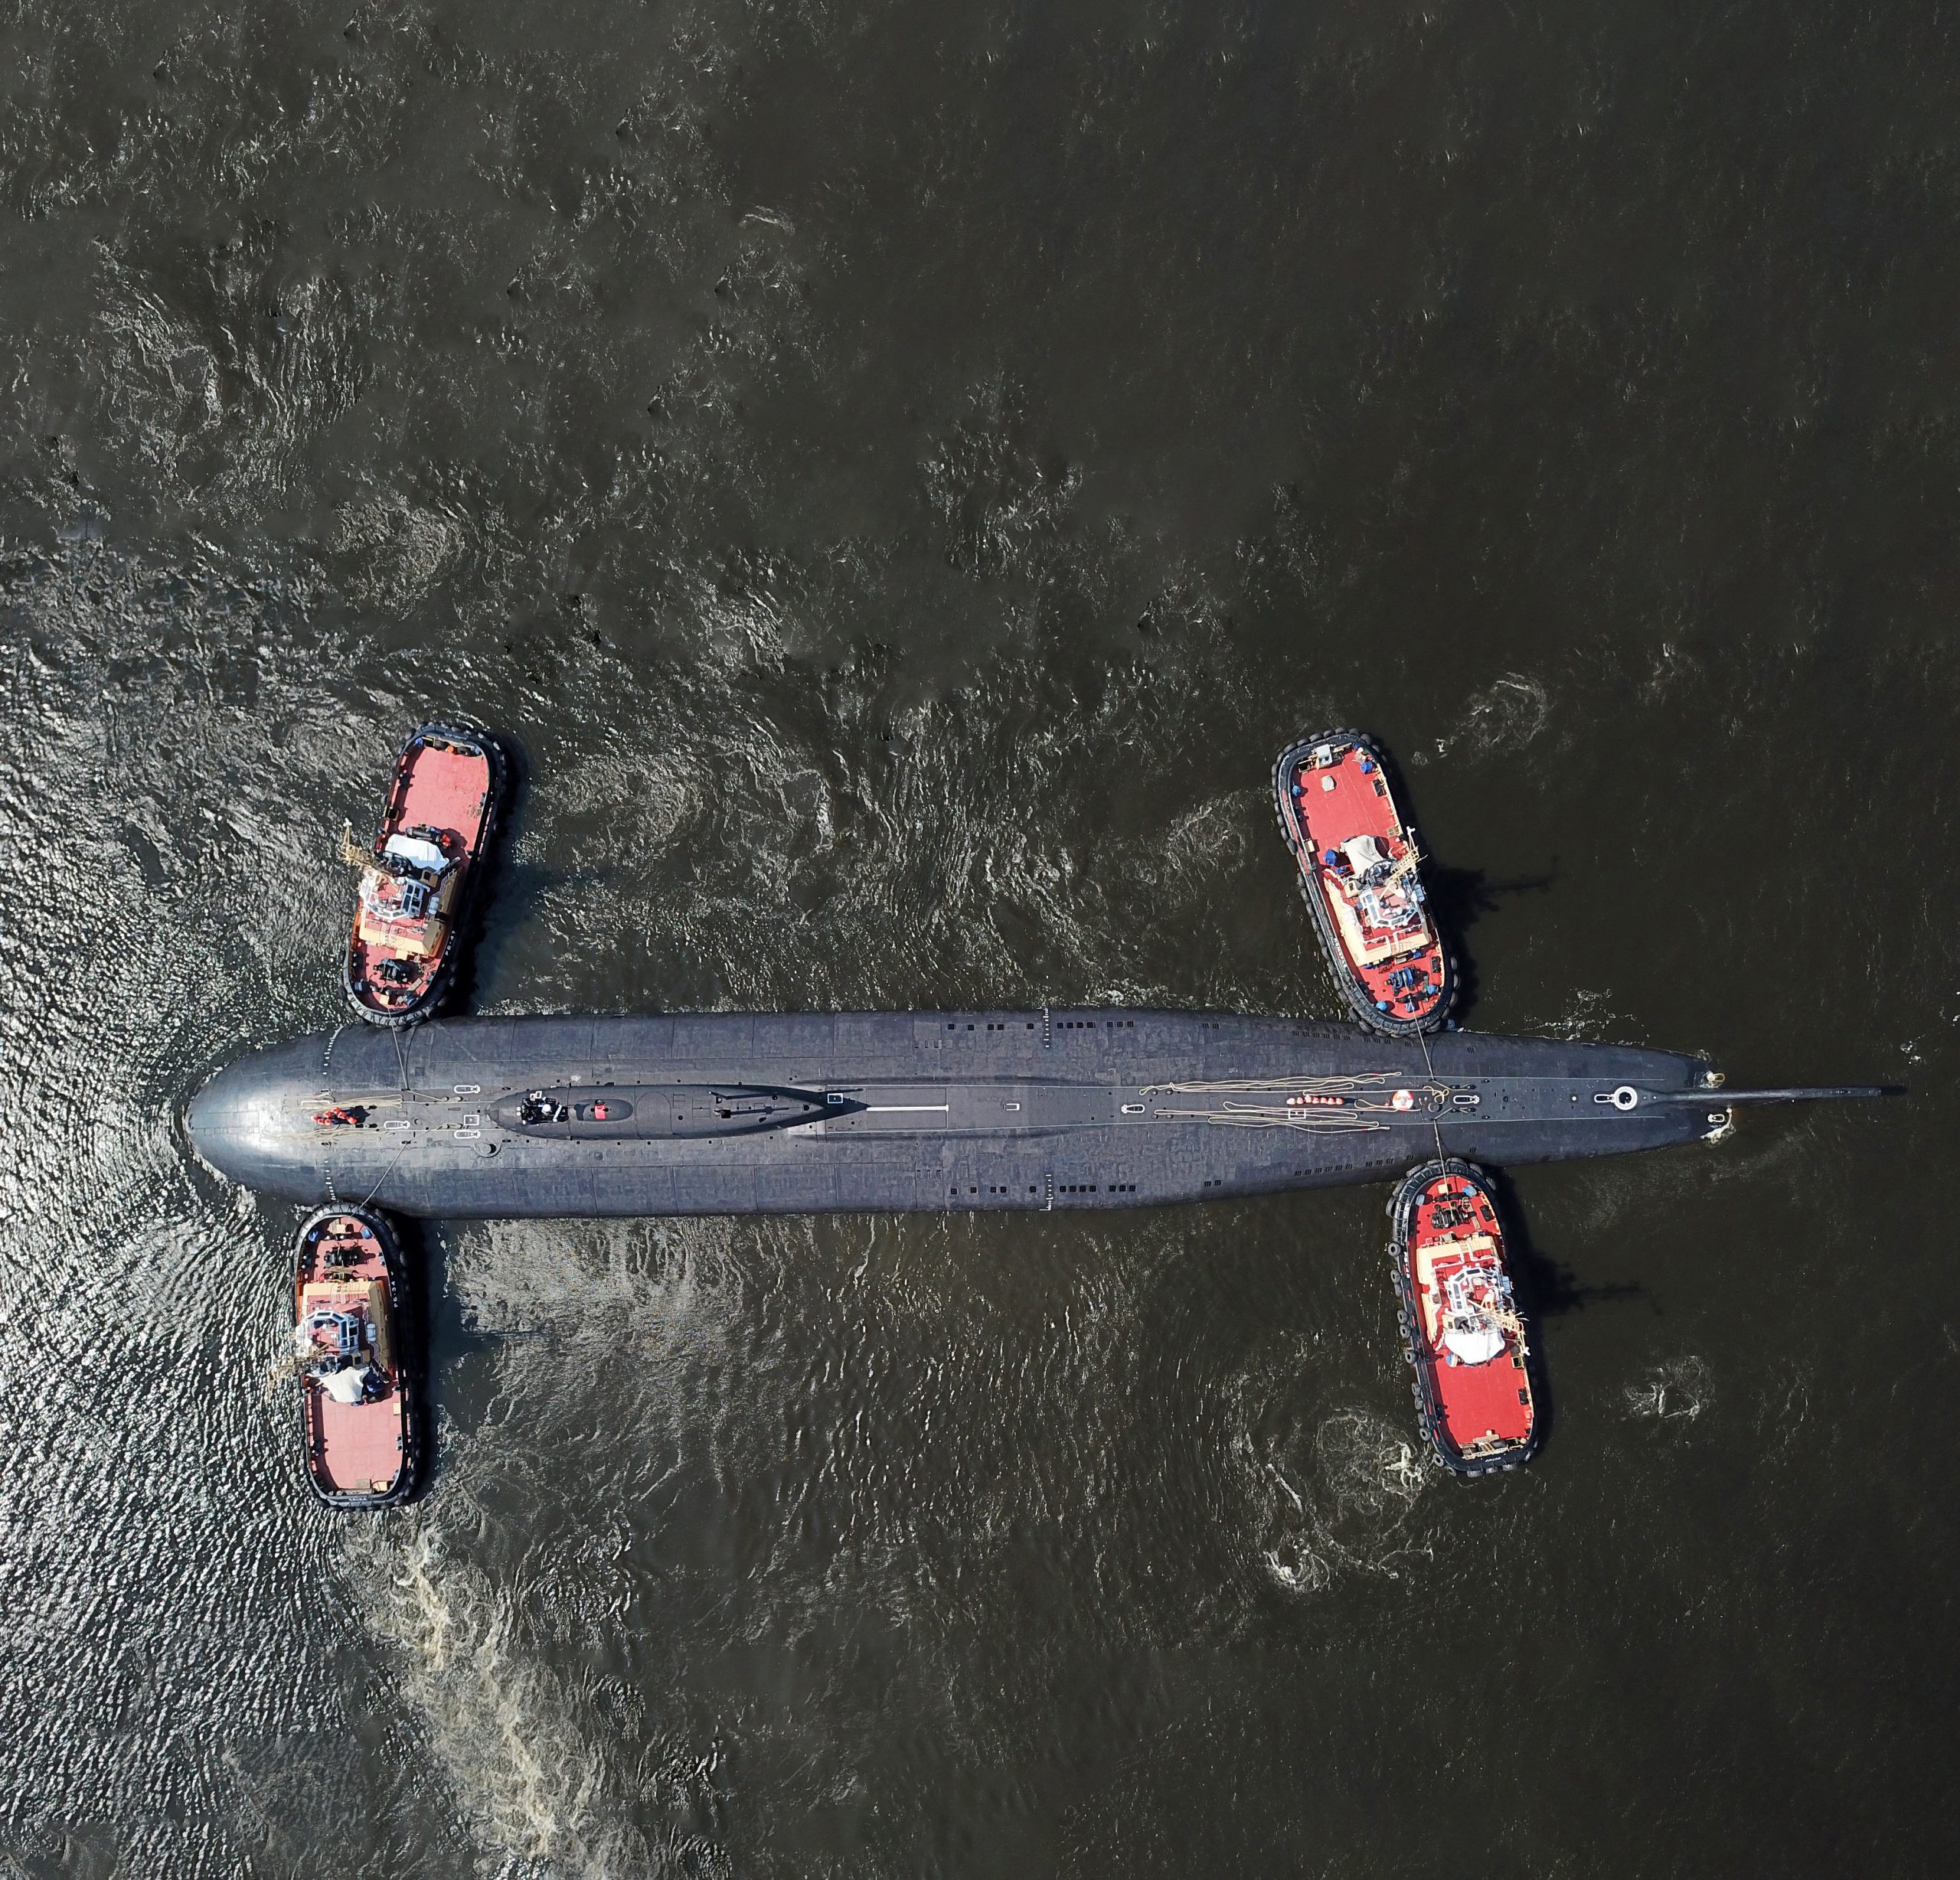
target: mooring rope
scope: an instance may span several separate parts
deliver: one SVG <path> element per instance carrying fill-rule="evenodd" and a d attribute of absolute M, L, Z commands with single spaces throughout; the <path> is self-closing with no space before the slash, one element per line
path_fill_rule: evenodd
<path fill-rule="evenodd" d="M 1439 1164 L 1442 1166 L 1447 1160 L 1441 1140 L 1439 1118 L 1442 1106 L 1442 1092 L 1438 1092 L 1438 1102 L 1430 1117 Z M 1419 1029 L 1417 1036 L 1429 1072 L 1432 1091 L 1436 1089 L 1438 1081 L 1426 1032 Z"/>
<path fill-rule="evenodd" d="M 401 1144 L 361 1202 L 356 1206 L 364 1209 L 369 1206 L 410 1145 L 413 1139 L 412 1129 L 403 1135 Z"/>

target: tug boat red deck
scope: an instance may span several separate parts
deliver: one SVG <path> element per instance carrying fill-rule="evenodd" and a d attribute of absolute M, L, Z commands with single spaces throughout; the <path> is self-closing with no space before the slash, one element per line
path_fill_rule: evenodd
<path fill-rule="evenodd" d="M 1477 1475 L 1517 1467 L 1535 1451 L 1539 1427 L 1529 1348 L 1505 1261 L 1502 1222 L 1480 1170 L 1452 1158 L 1420 1166 L 1403 1180 L 1390 1205 L 1393 1229 L 1390 1257 L 1400 1299 L 1405 1353 L 1415 1369 L 1414 1395 L 1426 1434 L 1445 1467 L 1458 1474 Z"/>
<path fill-rule="evenodd" d="M 315 1213 L 302 1226 L 299 1239 L 294 1356 L 301 1388 L 303 1452 L 309 1481 L 320 1500 L 342 1509 L 377 1508 L 403 1499 L 413 1488 L 417 1457 L 412 1384 L 404 1344 L 406 1297 L 400 1260 L 391 1232 L 379 1217 L 357 1209 L 332 1208 Z"/>
<path fill-rule="evenodd" d="M 1419 846 L 1395 801 L 1379 749 L 1358 732 L 1342 731 L 1298 743 L 1281 755 L 1275 769 L 1276 802 L 1281 827 L 1301 871 L 1302 889 L 1337 985 L 1358 1020 L 1366 1026 L 1392 1036 L 1439 1028 L 1455 997 L 1454 971 L 1431 915 L 1418 871 Z"/>
<path fill-rule="evenodd" d="M 484 735 L 425 724 L 410 734 L 398 758 L 389 797 L 371 851 L 346 844 L 347 859 L 362 869 L 344 976 L 345 991 L 356 1011 L 371 1022 L 397 1026 L 427 1016 L 439 1004 L 452 976 L 459 938 L 477 889 L 500 795 L 502 767 L 496 746 Z"/>

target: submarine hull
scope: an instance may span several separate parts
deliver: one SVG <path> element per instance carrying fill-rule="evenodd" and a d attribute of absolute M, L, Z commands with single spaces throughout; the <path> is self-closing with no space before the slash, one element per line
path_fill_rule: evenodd
<path fill-rule="evenodd" d="M 1306 1020 L 1101 1008 L 1073 1011 L 498 1018 L 434 1020 L 404 1036 L 353 1025 L 258 1053 L 219 1072 L 190 1103 L 185 1128 L 199 1158 L 222 1176 L 258 1192 L 305 1203 L 374 1205 L 412 1215 L 488 1218 L 1116 1207 L 1201 1200 L 1391 1178 L 1437 1154 L 1511 1165 L 1661 1147 L 1720 1132 L 1727 1118 L 1700 1060 L 1656 1050 L 1460 1033 L 1406 1043 Z"/>

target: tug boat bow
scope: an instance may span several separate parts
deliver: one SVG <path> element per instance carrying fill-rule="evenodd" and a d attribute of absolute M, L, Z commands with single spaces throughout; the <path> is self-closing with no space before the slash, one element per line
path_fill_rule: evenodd
<path fill-rule="evenodd" d="M 1301 886 L 1338 991 L 1361 1025 L 1377 1034 L 1401 1037 L 1440 1029 L 1455 1000 L 1455 971 L 1433 920 L 1419 870 L 1420 852 L 1416 834 L 1397 805 L 1380 750 L 1364 735 L 1351 729 L 1302 741 L 1281 754 L 1274 771 L 1276 808 L 1282 831 L 1301 871 Z"/>

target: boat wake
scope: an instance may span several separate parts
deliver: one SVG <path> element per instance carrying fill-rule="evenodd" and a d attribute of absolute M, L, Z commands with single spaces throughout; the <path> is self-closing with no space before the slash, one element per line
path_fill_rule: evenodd
<path fill-rule="evenodd" d="M 1641 1382 L 1625 1387 L 1622 1399 L 1626 1414 L 1632 1418 L 1668 1424 L 1688 1424 L 1697 1420 L 1709 1405 L 1712 1395 L 1712 1372 L 1706 1361 L 1697 1356 L 1688 1356 L 1669 1360 L 1653 1369 Z"/>
<path fill-rule="evenodd" d="M 1431 1558 L 1431 1550 L 1406 1531 L 1415 1504 L 1435 1476 L 1424 1455 L 1394 1421 L 1366 1408 L 1347 1405 L 1332 1410 L 1305 1440 L 1276 1446 L 1280 1451 L 1262 1460 L 1273 1492 L 1268 1530 L 1259 1546 L 1260 1559 L 1272 1580 L 1289 1591 L 1313 1594 L 1325 1591 L 1341 1576 L 1355 1573 L 1397 1579 L 1409 1562 Z"/>
<path fill-rule="evenodd" d="M 1455 749 L 1460 755 L 1474 756 L 1500 749 L 1514 749 L 1534 740 L 1547 726 L 1552 710 L 1550 690 L 1543 681 L 1517 673 L 1503 674 L 1481 691 L 1470 695 L 1456 726 L 1435 743 L 1434 756 L 1442 759 Z"/>
<path fill-rule="evenodd" d="M 369 1627 L 400 1656 L 404 1690 L 474 1840 L 492 1859 L 537 1864 L 538 1871 L 606 1880 L 662 1871 L 663 1855 L 625 1822 L 625 1798 L 605 1748 L 579 1729 L 574 1699 L 527 1644 L 524 1624 L 514 1601 L 450 1549 L 441 1527 L 413 1511 L 393 1524 L 350 1528 L 351 1562 Z"/>

